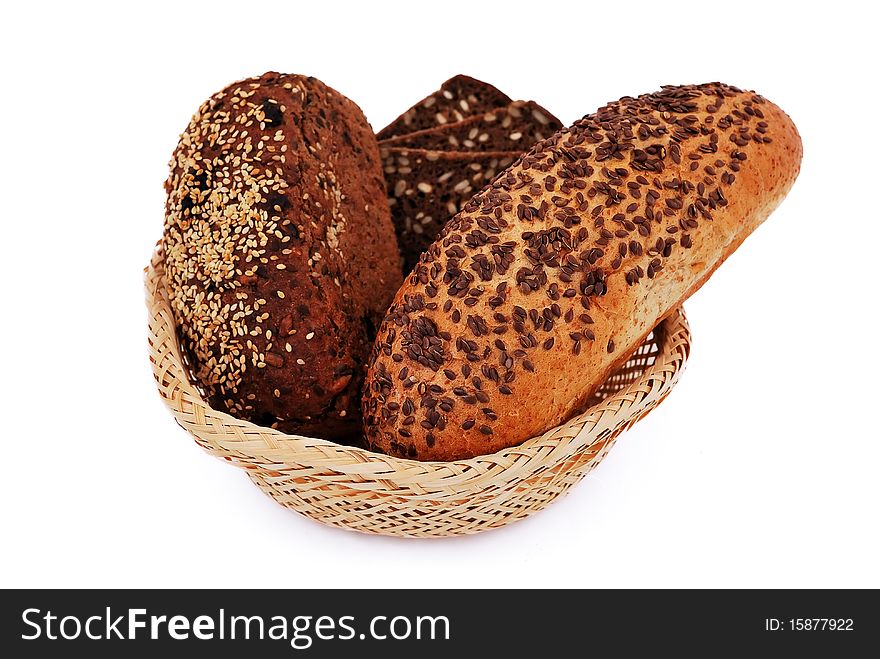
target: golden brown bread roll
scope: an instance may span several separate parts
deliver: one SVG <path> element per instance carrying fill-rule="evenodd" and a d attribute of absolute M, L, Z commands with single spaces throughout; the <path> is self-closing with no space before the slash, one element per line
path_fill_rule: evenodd
<path fill-rule="evenodd" d="M 510 447 L 553 427 L 579 410 L 614 368 L 621 364 L 659 321 L 698 288 L 784 198 L 798 174 L 803 149 L 795 126 L 783 111 L 759 95 L 719 83 L 665 88 L 658 92 L 614 102 L 539 143 L 477 195 L 448 224 L 401 287 L 379 331 L 369 367 L 363 404 L 367 443 L 377 450 L 423 460 L 457 460 Z"/>

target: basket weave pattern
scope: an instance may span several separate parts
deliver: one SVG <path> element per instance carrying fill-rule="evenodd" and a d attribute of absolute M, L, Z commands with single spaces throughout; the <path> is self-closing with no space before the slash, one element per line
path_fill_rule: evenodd
<path fill-rule="evenodd" d="M 518 446 L 492 454 L 453 462 L 421 462 L 389 456 L 324 440 L 291 435 L 243 421 L 209 407 L 192 381 L 178 343 L 175 325 L 166 294 L 161 250 L 157 250 L 145 274 L 151 365 L 161 395 L 178 421 L 206 451 L 245 469 L 252 481 L 280 504 L 326 524 L 368 533 L 412 537 L 439 537 L 474 533 L 512 523 L 544 508 L 592 470 L 608 452 L 619 434 L 650 412 L 668 394 L 680 376 L 689 352 L 690 334 L 684 312 L 679 308 L 655 329 L 621 369 L 606 380 L 584 413 L 549 431 Z"/>

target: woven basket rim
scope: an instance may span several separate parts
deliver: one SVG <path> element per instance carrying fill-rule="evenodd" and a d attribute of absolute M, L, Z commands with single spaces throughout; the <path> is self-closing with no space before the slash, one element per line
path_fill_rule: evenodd
<path fill-rule="evenodd" d="M 156 324 L 166 324 L 175 344 L 167 352 L 151 350 L 151 363 L 156 381 L 170 373 L 175 377 L 180 399 L 172 402 L 162 395 L 177 417 L 179 406 L 191 406 L 193 414 L 202 422 L 210 421 L 237 438 L 229 444 L 215 437 L 208 439 L 187 428 L 205 449 L 215 449 L 229 459 L 248 469 L 272 470 L 273 466 L 313 464 L 323 472 L 331 471 L 343 475 L 353 475 L 364 481 L 386 482 L 402 472 L 432 472 L 447 485 L 508 463 L 517 471 L 508 475 L 515 481 L 518 473 L 534 474 L 534 466 L 525 469 L 521 458 L 528 457 L 548 465 L 556 465 L 586 449 L 578 439 L 589 433 L 603 434 L 598 425 L 612 426 L 608 417 L 618 413 L 614 408 L 631 410 L 638 384 L 644 389 L 644 381 L 654 379 L 666 390 L 660 398 L 665 396 L 683 368 L 689 352 L 690 334 L 686 318 L 681 308 L 676 309 L 654 329 L 659 350 L 653 360 L 636 380 L 559 425 L 518 445 L 495 452 L 453 461 L 420 461 L 392 456 L 324 439 L 286 433 L 237 418 L 209 406 L 192 382 L 180 356 L 178 339 L 165 288 L 163 254 L 160 241 L 144 271 L 151 347 L 157 336 Z M 558 441 L 565 428 L 582 423 L 581 431 L 563 441 Z M 633 424 L 641 414 L 631 414 Z M 247 442 L 248 437 L 260 439 Z M 158 363 L 168 357 L 168 363 Z M 624 400 L 631 405 L 620 405 Z"/>

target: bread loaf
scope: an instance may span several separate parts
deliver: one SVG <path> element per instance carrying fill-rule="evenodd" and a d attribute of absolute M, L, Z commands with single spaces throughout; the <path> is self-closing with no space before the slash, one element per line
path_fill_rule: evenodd
<path fill-rule="evenodd" d="M 380 329 L 371 360 L 364 396 L 365 431 L 369 445 L 378 450 L 422 460 L 460 459 L 513 446 L 562 422 L 581 408 L 606 377 L 623 362 L 658 322 L 697 289 L 783 199 L 798 174 L 803 149 L 796 127 L 783 111 L 759 95 L 719 83 L 664 88 L 660 91 L 611 103 L 537 145 L 470 200 L 427 251 L 399 291 Z"/>
<path fill-rule="evenodd" d="M 360 438 L 360 390 L 374 332 L 400 282 L 399 263 L 375 135 L 358 107 L 342 95 L 311 77 L 269 73 L 228 86 L 205 102 L 193 118 L 175 150 L 168 180 L 164 242 L 167 289 L 183 348 L 211 405 L 235 416 L 284 431 L 339 440 Z"/>
<path fill-rule="evenodd" d="M 426 97 L 401 115 L 393 122 L 377 133 L 377 139 L 383 140 L 418 131 L 460 121 L 466 117 L 508 105 L 512 100 L 492 85 L 464 75 L 457 75 L 443 83 L 439 90 Z"/>

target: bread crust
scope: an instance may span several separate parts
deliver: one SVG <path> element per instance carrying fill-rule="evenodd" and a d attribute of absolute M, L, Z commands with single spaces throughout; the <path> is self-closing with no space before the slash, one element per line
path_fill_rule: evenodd
<path fill-rule="evenodd" d="M 175 151 L 168 180 L 164 242 L 167 288 L 183 346 L 193 366 L 194 375 L 213 406 L 239 417 L 289 432 L 346 441 L 360 440 L 360 391 L 374 332 L 401 280 L 397 250 L 375 136 L 358 106 L 312 77 L 269 73 L 231 85 L 206 101 L 190 122 Z"/>
<path fill-rule="evenodd" d="M 469 152 L 506 151 L 524 152 L 536 142 L 545 139 L 563 127 L 562 123 L 546 109 L 532 101 L 515 101 L 507 106 L 493 109 L 479 114 L 466 117 L 461 121 L 415 132 L 380 141 L 380 148 L 388 147 Z"/>
<path fill-rule="evenodd" d="M 582 407 L 611 371 L 626 359 L 657 322 L 695 291 L 784 198 L 799 172 L 803 146 L 794 124 L 782 110 L 757 94 L 719 83 L 675 87 L 611 103 L 537 145 L 476 196 L 451 220 L 399 290 L 381 326 L 371 360 L 364 396 L 365 435 L 373 449 L 422 460 L 462 459 L 511 447 L 556 425 Z"/>
<path fill-rule="evenodd" d="M 376 134 L 379 140 L 391 139 L 406 134 L 458 122 L 469 116 L 507 105 L 512 102 L 510 98 L 492 85 L 464 75 L 457 75 L 444 82 L 438 90 L 421 100 Z"/>

